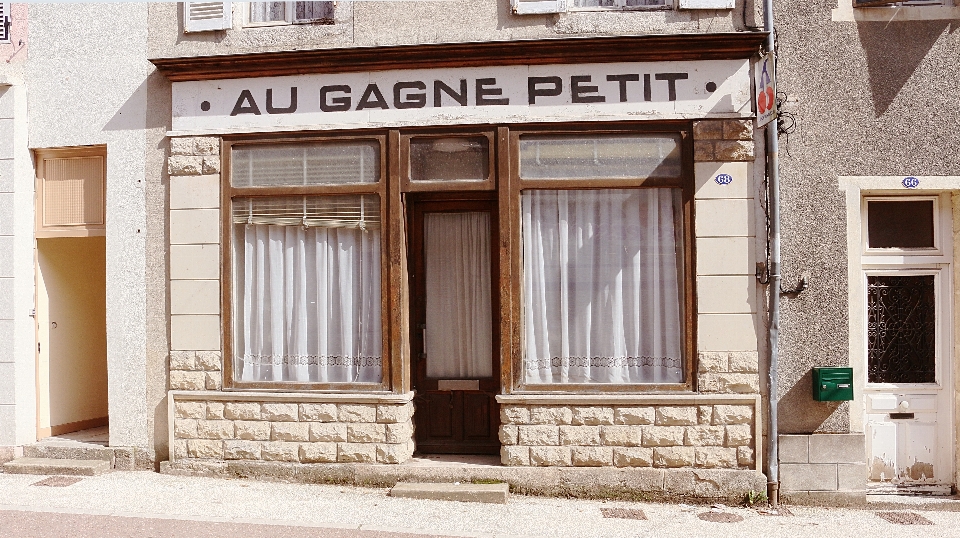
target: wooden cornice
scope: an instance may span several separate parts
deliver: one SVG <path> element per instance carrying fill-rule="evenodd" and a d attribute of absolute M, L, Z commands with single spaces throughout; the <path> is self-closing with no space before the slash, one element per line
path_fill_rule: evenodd
<path fill-rule="evenodd" d="M 453 43 L 303 50 L 224 55 L 156 58 L 150 61 L 172 81 L 187 81 L 263 77 L 308 74 L 455 67 L 475 67 L 497 65 L 517 65 L 739 59 L 751 58 L 758 53 L 766 38 L 766 32 L 733 32 L 727 33 L 654 35 Z"/>

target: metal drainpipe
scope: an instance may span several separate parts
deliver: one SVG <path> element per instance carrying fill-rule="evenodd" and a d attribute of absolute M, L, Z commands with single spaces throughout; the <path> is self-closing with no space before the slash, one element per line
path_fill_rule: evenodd
<path fill-rule="evenodd" d="M 778 122 L 774 120 L 766 126 L 766 159 L 769 193 L 768 201 L 770 225 L 769 308 L 769 320 L 768 343 L 770 355 L 769 359 L 768 400 L 768 440 L 766 454 L 768 500 L 773 508 L 777 508 L 779 504 L 778 423 L 778 344 L 780 289 L 780 211 L 778 161 Z M 763 0 L 764 14 L 764 29 L 767 33 L 767 52 L 775 51 L 775 43 L 773 9 L 773 0 Z"/>

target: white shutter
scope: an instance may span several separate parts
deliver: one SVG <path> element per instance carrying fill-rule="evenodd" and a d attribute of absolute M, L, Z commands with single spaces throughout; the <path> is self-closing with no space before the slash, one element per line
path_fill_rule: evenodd
<path fill-rule="evenodd" d="M 727 10 L 735 8 L 735 0 L 679 0 L 678 9 L 694 10 L 696 9 L 715 10 Z"/>
<path fill-rule="evenodd" d="M 557 13 L 566 11 L 566 0 L 511 0 L 512 9 L 515 14 L 530 14 Z"/>
<path fill-rule="evenodd" d="M 11 24 L 10 9 L 10 2 L 0 2 L 0 42 L 10 42 L 10 28 Z"/>
<path fill-rule="evenodd" d="M 231 10 L 231 2 L 184 2 L 184 32 L 196 32 L 228 29 L 232 27 Z"/>

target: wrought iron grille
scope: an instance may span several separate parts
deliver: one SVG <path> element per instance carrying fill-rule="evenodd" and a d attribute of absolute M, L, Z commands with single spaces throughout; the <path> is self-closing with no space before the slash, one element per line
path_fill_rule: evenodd
<path fill-rule="evenodd" d="M 889 383 L 935 383 L 935 294 L 934 275 L 916 276 L 868 276 L 868 382 Z"/>

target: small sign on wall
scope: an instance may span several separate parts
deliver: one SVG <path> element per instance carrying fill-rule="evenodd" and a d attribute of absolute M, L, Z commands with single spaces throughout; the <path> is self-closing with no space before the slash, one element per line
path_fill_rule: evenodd
<path fill-rule="evenodd" d="M 754 66 L 755 90 L 755 96 L 757 111 L 757 128 L 765 126 L 777 117 L 775 71 L 775 58 L 773 52 L 769 52 L 760 59 Z"/>

